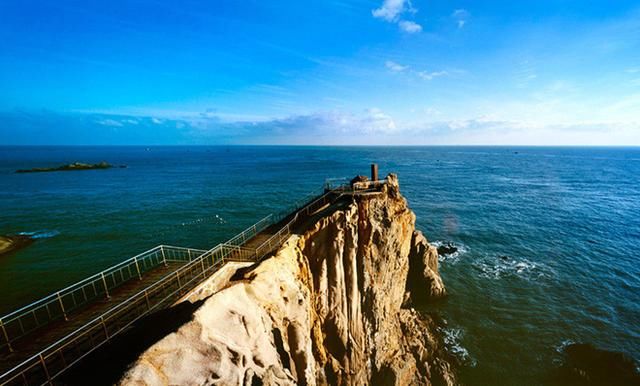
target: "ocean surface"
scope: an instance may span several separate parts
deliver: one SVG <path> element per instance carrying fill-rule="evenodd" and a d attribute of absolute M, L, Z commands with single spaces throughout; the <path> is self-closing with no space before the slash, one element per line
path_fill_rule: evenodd
<path fill-rule="evenodd" d="M 468 385 L 546 385 L 551 370 L 560 363 L 562 347 L 571 342 L 587 342 L 604 349 L 621 351 L 640 361 L 640 148 L 415 147 L 220 147 L 0 147 L 0 234 L 29 233 L 38 238 L 34 244 L 14 254 L 0 258 L 0 315 L 158 244 L 208 248 L 227 239 L 269 213 L 286 208 L 288 204 L 321 187 L 326 178 L 346 178 L 369 172 L 369 163 L 378 162 L 381 174 L 397 172 L 402 191 L 417 216 L 417 225 L 432 243 L 454 242 L 459 252 L 441 258 L 440 269 L 450 296 L 445 301 L 421 308 L 439 314 L 447 324 L 443 332 L 449 350 L 460 359 L 462 380 Z M 105 161 L 128 168 L 71 172 L 15 174 L 16 169 L 58 165 L 77 161 L 91 163 Z"/>

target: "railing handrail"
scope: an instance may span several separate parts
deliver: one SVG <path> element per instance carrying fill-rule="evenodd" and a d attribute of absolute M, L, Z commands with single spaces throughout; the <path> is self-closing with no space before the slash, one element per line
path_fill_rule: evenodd
<path fill-rule="evenodd" d="M 273 220 L 272 221 L 273 214 L 268 214 L 268 215 L 258 221 L 227 241 L 225 244 L 229 244 L 231 245 L 237 240 L 235 239 L 239 239 L 245 235 L 251 233 L 253 227 L 253 232 L 255 236 L 257 225 L 262 223 L 263 222 L 269 222 L 269 224 L 271 224 Z"/>
<path fill-rule="evenodd" d="M 256 257 L 260 258 L 263 256 L 257 256 L 259 250 L 263 248 L 266 245 L 270 245 L 271 241 L 274 240 L 283 229 L 286 229 L 292 225 L 298 220 L 300 213 L 307 210 L 310 207 L 319 201 L 324 199 L 328 196 L 336 191 L 336 189 L 332 189 L 327 191 L 315 200 L 309 203 L 296 211 L 292 219 L 287 222 L 281 229 L 269 238 L 259 245 L 256 249 Z"/>
<path fill-rule="evenodd" d="M 59 339 L 25 360 L 11 369 L 0 375 L 1 378 L 21 367 L 26 363 L 31 361 L 54 347 L 59 345 L 70 338 L 102 318 L 115 312 L 123 306 L 132 302 L 136 298 L 140 296 L 168 280 L 178 273 L 187 269 L 198 263 L 206 257 L 208 257 L 210 253 L 214 253 L 217 249 L 221 249 L 222 244 L 218 244 L 213 248 L 205 252 L 192 261 L 184 265 L 178 269 L 164 276 L 150 285 L 121 302 L 120 302 L 99 315 L 63 337 Z"/>
<path fill-rule="evenodd" d="M 34 307 L 43 304 L 52 299 L 55 301 L 58 295 L 67 294 L 70 290 L 92 281 L 92 279 L 97 279 L 101 278 L 101 275 L 109 272 L 114 271 L 128 263 L 135 262 L 137 258 L 150 254 L 164 247 L 167 247 L 179 249 L 188 249 L 190 248 L 176 247 L 164 245 L 159 245 L 109 267 L 99 272 L 72 284 L 60 290 L 54 292 L 46 296 L 24 306 L 1 317 L 0 320 L 4 322 L 12 320 L 14 319 L 9 319 L 17 314 Z"/>

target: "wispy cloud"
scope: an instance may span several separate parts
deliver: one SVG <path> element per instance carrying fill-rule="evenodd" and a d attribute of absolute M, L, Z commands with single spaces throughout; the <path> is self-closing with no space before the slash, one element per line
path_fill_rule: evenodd
<path fill-rule="evenodd" d="M 448 76 L 452 72 L 443 70 L 439 71 L 413 70 L 409 65 L 403 65 L 393 61 L 385 61 L 385 66 L 391 71 L 396 73 L 405 72 L 424 80 L 430 81 L 436 78 L 441 77 Z"/>
<path fill-rule="evenodd" d="M 422 26 L 414 21 L 406 20 L 402 19 L 403 15 L 409 14 L 414 15 L 417 11 L 409 0 L 384 0 L 381 7 L 371 10 L 373 17 L 381 19 L 391 23 L 397 23 L 397 24 L 401 31 L 411 34 L 414 34 L 422 31 Z"/>
<path fill-rule="evenodd" d="M 408 33 L 417 33 L 422 31 L 422 26 L 412 21 L 401 20 L 398 24 L 401 30 Z"/>
<path fill-rule="evenodd" d="M 416 74 L 421 78 L 428 81 L 432 80 L 435 78 L 444 76 L 449 75 L 449 72 L 445 71 L 427 72 L 429 71 L 420 71 Z"/>
<path fill-rule="evenodd" d="M 463 9 L 457 9 L 455 10 L 454 10 L 451 16 L 455 21 L 458 27 L 458 28 L 462 28 L 466 25 L 469 18 L 470 18 L 470 14 L 467 10 Z"/>
<path fill-rule="evenodd" d="M 393 61 L 389 61 L 391 60 L 385 62 L 386 69 L 387 68 L 393 72 L 402 72 L 408 69 L 409 68 L 408 66 L 404 66 Z"/>
<path fill-rule="evenodd" d="M 117 121 L 119 120 L 109 119 L 101 119 L 97 121 L 96 122 L 96 123 L 103 126 L 116 127 L 121 127 L 123 126 L 123 122 Z"/>

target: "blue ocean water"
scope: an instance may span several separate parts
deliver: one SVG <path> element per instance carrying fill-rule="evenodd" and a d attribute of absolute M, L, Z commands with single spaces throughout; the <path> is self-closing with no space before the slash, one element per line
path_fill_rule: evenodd
<path fill-rule="evenodd" d="M 440 313 L 447 324 L 443 331 L 450 350 L 461 360 L 462 380 L 469 385 L 545 385 L 550 370 L 559 363 L 561 347 L 569 342 L 588 342 L 605 349 L 623 351 L 640 361 L 640 148 L 380 147 L 220 147 L 0 147 L 0 234 L 27 232 L 38 236 L 37 242 L 23 250 L 0 259 L 0 312 L 1 314 L 160 243 L 205 249 L 221 242 L 268 214 L 318 188 L 325 179 L 367 174 L 370 162 L 378 162 L 381 174 L 398 172 L 402 191 L 417 216 L 417 225 L 433 243 L 454 242 L 459 248 L 458 253 L 441 258 L 441 272 L 450 295 L 444 302 L 422 308 Z M 14 174 L 15 169 L 103 160 L 126 168 L 72 172 Z"/>

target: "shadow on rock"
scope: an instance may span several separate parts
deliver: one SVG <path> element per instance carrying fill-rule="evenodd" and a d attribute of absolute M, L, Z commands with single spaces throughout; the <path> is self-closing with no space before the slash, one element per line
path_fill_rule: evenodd
<path fill-rule="evenodd" d="M 141 354 L 158 341 L 171 333 L 176 331 L 184 324 L 190 321 L 194 312 L 206 301 L 202 300 L 194 303 L 184 302 L 168 309 L 161 310 L 138 321 L 128 330 L 118 336 L 91 354 L 70 370 L 55 384 L 72 385 L 110 385 L 117 384 L 128 368 Z"/>

